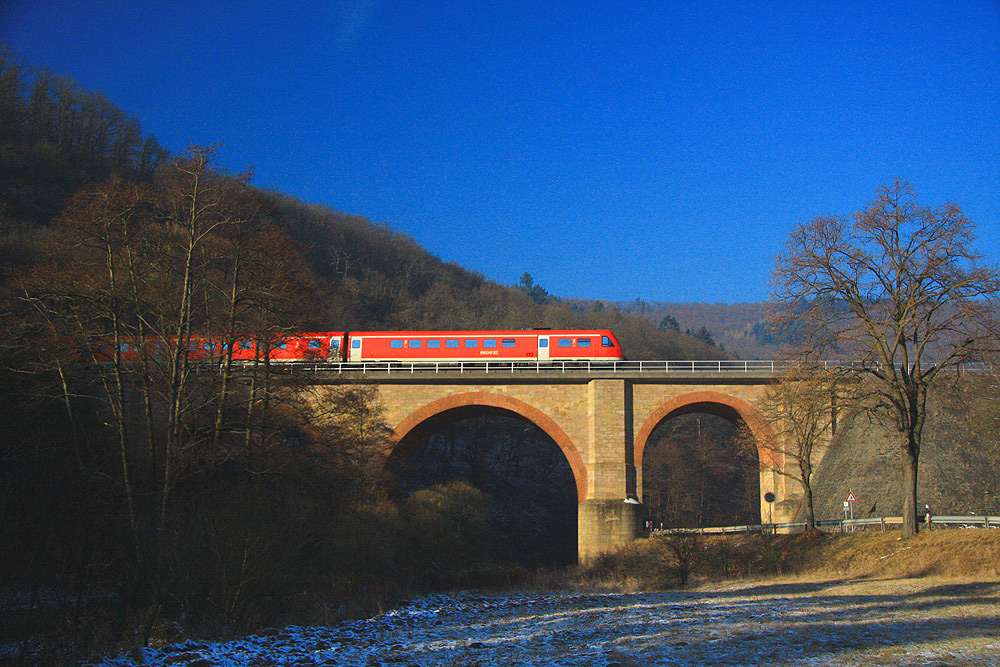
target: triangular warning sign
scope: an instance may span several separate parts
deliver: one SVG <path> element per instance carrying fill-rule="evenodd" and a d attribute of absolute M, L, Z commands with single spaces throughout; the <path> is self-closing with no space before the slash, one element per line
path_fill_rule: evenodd
<path fill-rule="evenodd" d="M 846 501 L 847 502 L 857 502 L 857 500 L 852 491 L 848 494 Z"/>

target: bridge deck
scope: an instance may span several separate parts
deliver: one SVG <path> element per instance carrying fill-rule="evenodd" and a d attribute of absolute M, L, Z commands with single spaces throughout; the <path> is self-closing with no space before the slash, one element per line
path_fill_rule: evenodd
<path fill-rule="evenodd" d="M 483 361 L 453 362 L 409 362 L 397 361 L 289 363 L 271 363 L 271 373 L 309 376 L 321 381 L 338 382 L 348 378 L 360 381 L 400 381 L 422 379 L 431 382 L 478 378 L 496 381 L 501 376 L 524 381 L 535 378 L 551 381 L 609 378 L 675 381 L 691 380 L 735 383 L 775 381 L 795 364 L 787 361 L 771 360 L 668 360 L 646 361 Z M 875 367 L 859 361 L 841 361 L 822 361 L 824 367 L 844 370 Z M 993 372 L 990 364 L 962 364 L 955 367 L 955 371 L 972 373 Z"/>
<path fill-rule="evenodd" d="M 272 364 L 272 370 L 285 368 L 290 372 L 312 374 L 387 375 L 462 375 L 466 374 L 545 375 L 549 377 L 568 374 L 609 377 L 660 375 L 693 375 L 730 376 L 751 375 L 759 377 L 775 377 L 790 367 L 787 363 L 775 361 L 729 360 L 664 360 L 660 361 L 483 361 L 449 362 L 368 362 Z"/>

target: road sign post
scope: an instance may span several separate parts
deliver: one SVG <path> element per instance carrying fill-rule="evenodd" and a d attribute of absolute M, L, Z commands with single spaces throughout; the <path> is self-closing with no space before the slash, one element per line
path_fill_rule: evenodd
<path fill-rule="evenodd" d="M 773 533 L 774 531 L 772 509 L 773 511 L 773 503 L 776 498 L 776 496 L 770 491 L 764 494 L 764 500 L 768 503 L 769 507 L 769 517 L 768 515 L 769 532 Z"/>
<path fill-rule="evenodd" d="M 849 490 L 848 495 L 844 503 L 845 514 L 845 518 L 849 518 L 853 521 L 853 507 L 855 502 L 856 504 L 857 499 L 853 493 L 853 490 Z"/>

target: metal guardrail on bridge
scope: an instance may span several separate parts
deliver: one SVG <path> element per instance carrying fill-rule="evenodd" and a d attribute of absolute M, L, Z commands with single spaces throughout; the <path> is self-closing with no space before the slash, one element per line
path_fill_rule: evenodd
<path fill-rule="evenodd" d="M 316 366 L 316 370 L 344 373 L 463 373 L 565 373 L 573 372 L 596 373 L 761 373 L 774 374 L 786 369 L 788 365 L 779 361 L 689 360 L 664 360 L 660 361 L 478 361 L 444 362 L 349 362 Z"/>
<path fill-rule="evenodd" d="M 634 373 L 643 374 L 665 374 L 700 373 L 777 375 L 794 367 L 793 362 L 774 360 L 670 360 L 648 361 L 499 361 L 463 361 L 449 362 L 415 361 L 411 362 L 391 361 L 271 364 L 272 371 L 315 374 L 501 374 L 563 374 L 567 373 L 608 374 Z M 824 361 L 822 367 L 844 369 L 864 367 L 865 363 L 858 361 Z M 956 368 L 963 372 L 986 372 L 993 369 L 987 364 L 966 364 Z"/>
<path fill-rule="evenodd" d="M 582 373 L 593 374 L 640 373 L 644 374 L 687 373 L 776 374 L 788 369 L 790 364 L 778 361 L 708 360 L 699 361 L 683 360 L 664 360 L 660 361 L 495 361 L 415 362 L 381 361 L 330 363 L 305 363 L 271 364 L 272 372 L 286 370 L 293 373 L 374 374 L 518 374 L 551 374 Z"/>

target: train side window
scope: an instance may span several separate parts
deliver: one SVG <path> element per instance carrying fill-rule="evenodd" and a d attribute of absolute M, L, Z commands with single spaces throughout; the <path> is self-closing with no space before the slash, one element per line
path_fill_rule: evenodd
<path fill-rule="evenodd" d="M 279 350 L 286 350 L 287 348 L 287 341 L 279 341 L 274 344 L 274 349 Z"/>
<path fill-rule="evenodd" d="M 239 349 L 246 350 L 250 350 L 254 347 L 252 341 L 245 341 L 239 343 Z"/>
<path fill-rule="evenodd" d="M 614 347 L 614 346 L 609 336 L 603 336 L 602 339 L 602 347 Z"/>
<path fill-rule="evenodd" d="M 572 339 L 568 338 L 560 338 L 558 341 L 558 346 L 562 348 L 567 348 L 572 346 Z"/>
<path fill-rule="evenodd" d="M 391 340 L 390 343 L 390 348 L 395 349 L 402 349 L 403 347 L 403 340 L 399 339 L 395 339 L 397 340 Z"/>
<path fill-rule="evenodd" d="M 515 346 L 515 339 L 503 339 L 502 342 L 502 346 L 505 348 L 514 348 Z"/>
<path fill-rule="evenodd" d="M 361 341 L 360 339 L 356 339 L 352 341 L 352 347 L 355 349 L 359 349 L 361 346 Z"/>
<path fill-rule="evenodd" d="M 331 339 L 331 348 L 334 349 L 338 349 L 341 347 L 341 343 L 340 339 Z"/>
<path fill-rule="evenodd" d="M 410 340 L 409 343 L 409 348 L 413 349 L 416 348 L 421 348 L 422 346 L 422 341 L 420 340 Z"/>
<path fill-rule="evenodd" d="M 577 340 L 578 347 L 590 347 L 591 345 L 591 340 L 588 338 L 581 338 Z"/>
<path fill-rule="evenodd" d="M 459 345 L 459 340 L 455 339 L 450 339 L 446 341 L 446 347 L 449 348 L 457 348 L 461 345 Z"/>
<path fill-rule="evenodd" d="M 427 347 L 430 348 L 440 348 L 440 340 L 432 339 L 427 341 Z"/>
<path fill-rule="evenodd" d="M 475 339 L 465 339 L 465 347 L 468 348 L 476 348 L 478 345 L 478 341 Z"/>
<path fill-rule="evenodd" d="M 548 342 L 550 342 L 546 339 L 540 339 L 539 342 L 539 347 L 543 348 L 547 348 L 548 346 Z"/>
<path fill-rule="evenodd" d="M 120 343 L 119 346 L 119 351 L 124 352 L 128 352 L 129 350 L 129 344 L 127 343 Z"/>
<path fill-rule="evenodd" d="M 497 347 L 497 343 L 496 339 L 485 339 L 484 342 L 484 347 L 487 348 L 493 348 Z"/>
<path fill-rule="evenodd" d="M 322 345 L 320 340 L 310 339 L 308 342 L 308 349 L 321 349 Z"/>

